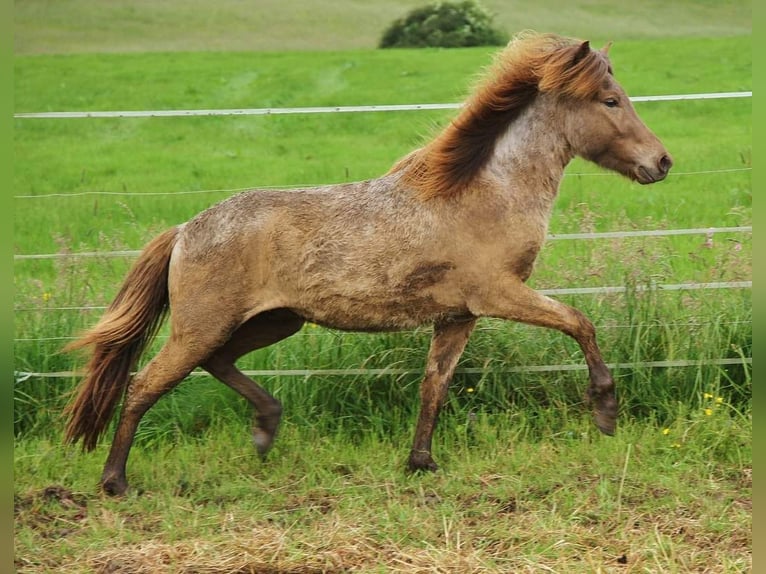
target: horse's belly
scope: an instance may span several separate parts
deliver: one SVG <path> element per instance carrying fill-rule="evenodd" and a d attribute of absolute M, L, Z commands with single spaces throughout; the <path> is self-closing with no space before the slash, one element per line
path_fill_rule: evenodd
<path fill-rule="evenodd" d="M 456 317 L 464 317 L 469 315 L 462 293 L 461 266 L 444 252 L 440 258 L 433 246 L 410 242 L 387 243 L 370 239 L 366 242 L 349 242 L 338 236 L 328 239 L 324 236 L 303 247 L 292 268 L 282 260 L 275 262 L 274 276 L 283 292 L 290 293 L 291 302 L 288 306 L 307 320 L 321 325 L 344 330 L 377 331 L 407 329 Z"/>
<path fill-rule="evenodd" d="M 292 308 L 295 312 L 309 321 L 324 326 L 341 330 L 364 331 L 387 331 L 409 329 L 419 326 L 443 321 L 464 319 L 471 316 L 463 302 L 441 300 L 435 293 L 424 292 L 405 296 L 397 296 L 389 291 L 372 290 L 365 293 L 334 293 L 327 291 L 314 297 L 302 297 L 302 303 Z"/>

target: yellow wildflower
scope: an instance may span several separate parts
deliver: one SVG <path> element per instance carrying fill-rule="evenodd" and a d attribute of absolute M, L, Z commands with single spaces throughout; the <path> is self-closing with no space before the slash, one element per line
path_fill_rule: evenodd
<path fill-rule="evenodd" d="M 716 397 L 715 402 L 718 404 L 722 404 L 724 400 L 723 397 Z"/>
<path fill-rule="evenodd" d="M 467 394 L 468 393 L 472 393 L 474 392 L 474 388 L 470 387 L 466 389 Z"/>
<path fill-rule="evenodd" d="M 712 415 L 713 411 L 711 408 L 707 408 L 703 410 L 706 416 L 708 416 Z"/>
<path fill-rule="evenodd" d="M 710 399 L 714 397 L 714 395 L 706 392 L 703 396 L 706 399 Z"/>
<path fill-rule="evenodd" d="M 42 295 L 42 300 L 45 302 L 49 301 L 51 298 L 51 294 L 48 292 L 44 292 Z"/>
<path fill-rule="evenodd" d="M 670 429 L 669 428 L 665 428 L 662 430 L 662 434 L 664 435 L 668 435 L 670 433 Z"/>

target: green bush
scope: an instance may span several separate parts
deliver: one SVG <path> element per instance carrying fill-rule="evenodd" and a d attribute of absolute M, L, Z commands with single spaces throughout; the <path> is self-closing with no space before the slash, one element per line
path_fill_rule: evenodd
<path fill-rule="evenodd" d="M 403 47 L 458 47 L 500 45 L 506 44 L 510 38 L 506 33 L 493 27 L 491 14 L 474 0 L 468 0 L 461 2 L 435 2 L 426 6 L 414 9 L 405 16 L 394 21 L 384 32 L 379 45 L 380 48 Z"/>

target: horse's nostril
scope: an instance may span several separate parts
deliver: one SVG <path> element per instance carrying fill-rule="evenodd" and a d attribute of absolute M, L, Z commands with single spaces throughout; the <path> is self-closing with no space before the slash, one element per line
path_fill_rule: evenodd
<path fill-rule="evenodd" d="M 667 174 L 672 166 L 673 162 L 671 158 L 666 154 L 660 158 L 659 163 L 659 168 L 662 173 Z"/>

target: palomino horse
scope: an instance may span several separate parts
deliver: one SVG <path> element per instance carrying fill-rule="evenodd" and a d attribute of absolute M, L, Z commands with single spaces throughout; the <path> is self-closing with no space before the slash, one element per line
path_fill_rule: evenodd
<path fill-rule="evenodd" d="M 587 393 L 598 429 L 613 435 L 618 410 L 613 380 L 597 346 L 594 326 L 580 311 L 542 295 L 525 285 L 547 232 L 548 222 L 565 166 L 577 155 L 646 185 L 664 179 L 673 162 L 658 138 L 642 123 L 621 86 L 615 81 L 606 50 L 592 50 L 588 43 L 548 34 L 525 33 L 512 40 L 455 118 L 433 141 L 404 157 L 384 176 L 364 182 L 286 191 L 254 190 L 233 196 L 157 236 L 144 249 L 102 319 L 67 349 L 91 346 L 93 351 L 76 396 L 68 407 L 67 440 L 93 450 L 124 393 L 121 415 L 100 482 L 104 491 L 117 496 L 127 489 L 126 463 L 139 421 L 153 404 L 199 366 L 246 398 L 254 408 L 253 442 L 263 455 L 274 441 L 282 410 L 280 403 L 234 365 L 240 356 L 295 334 L 306 321 L 342 330 L 375 331 L 407 329 L 430 323 L 434 329 L 422 386 L 420 411 L 408 464 L 410 470 L 436 470 L 430 448 L 436 420 L 458 360 L 479 317 L 495 317 L 556 329 L 576 339 L 585 355 L 590 381 Z M 131 369 L 170 309 L 170 337 L 156 356 L 131 379 Z"/>

